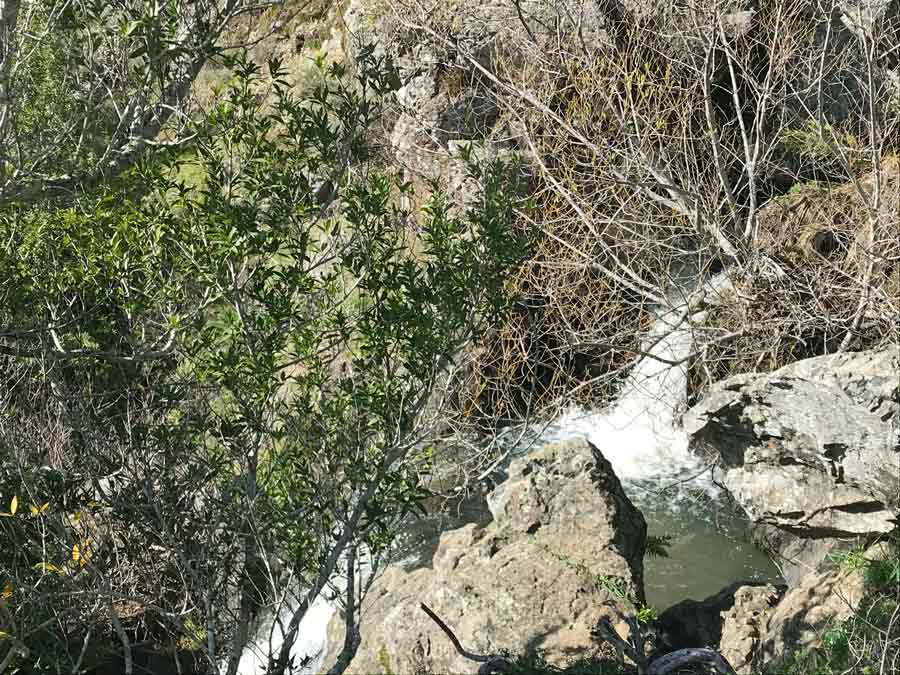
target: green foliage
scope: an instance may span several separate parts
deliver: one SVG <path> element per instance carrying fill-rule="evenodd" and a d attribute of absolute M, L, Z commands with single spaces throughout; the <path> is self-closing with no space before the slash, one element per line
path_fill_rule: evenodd
<path fill-rule="evenodd" d="M 271 96 L 262 96 L 262 68 L 240 56 L 228 61 L 235 75 L 212 111 L 193 126 L 198 139 L 189 152 L 155 151 L 117 181 L 68 203 L 9 204 L 0 214 L 0 315 L 3 383 L 8 384 L 7 417 L 0 422 L 0 495 L 29 495 L 29 501 L 51 503 L 48 515 L 0 518 L 5 541 L 0 568 L 12 571 L 17 603 L 9 632 L 28 649 L 52 645 L 63 671 L 78 659 L 78 646 L 55 636 L 60 616 L 81 628 L 110 625 L 110 600 L 143 608 L 127 629 L 179 635 L 202 648 L 209 625 L 219 646 L 248 639 L 235 629 L 231 605 L 237 596 L 246 620 L 284 591 L 284 578 L 307 588 L 336 567 L 349 546 L 363 546 L 376 554 L 391 545 L 401 519 L 419 510 L 426 493 L 410 455 L 422 433 L 432 387 L 460 350 L 508 308 L 505 278 L 528 244 L 511 226 L 521 202 L 517 165 L 496 160 L 472 166 L 472 176 L 483 188 L 476 206 L 460 213 L 439 189 L 419 214 L 397 206 L 412 189 L 402 172 L 378 160 L 369 141 L 381 98 L 399 85 L 392 65 L 364 49 L 357 79 L 341 66 L 321 63 L 321 84 L 298 99 L 277 60 L 269 63 Z M 73 563 L 73 545 L 94 551 L 87 565 Z M 73 524 L 73 512 L 92 514 Z M 190 623 L 175 620 L 190 611 Z"/>
<path fill-rule="evenodd" d="M 38 0 L 21 2 L 16 30 L 10 34 L 5 67 L 11 68 L 9 122 L 3 129 L 4 161 L 0 173 L 4 179 L 0 201 L 10 197 L 38 198 L 58 187 L 57 198 L 69 200 L 79 191 L 98 187 L 103 180 L 129 165 L 130 158 L 147 142 L 178 138 L 189 113 L 184 106 L 194 77 L 206 60 L 220 53 L 219 33 L 229 24 L 218 3 L 207 0 L 163 0 L 159 2 L 114 3 L 91 1 L 62 4 Z M 240 15 L 244 0 L 229 4 L 231 15 Z"/>
<path fill-rule="evenodd" d="M 657 620 L 659 615 L 657 610 L 652 606 L 641 604 L 636 609 L 636 618 L 640 624 L 650 624 Z"/>
<path fill-rule="evenodd" d="M 675 540 L 674 535 L 648 535 L 646 542 L 646 556 L 669 558 L 669 548 Z"/>
<path fill-rule="evenodd" d="M 837 563 L 843 571 L 850 572 L 857 571 L 865 568 L 869 565 L 869 561 L 866 555 L 866 545 L 858 545 L 848 551 L 833 554 L 829 554 L 828 558 Z"/>
<path fill-rule="evenodd" d="M 48 18 L 39 3 L 34 3 L 30 14 L 31 22 L 27 28 L 34 36 L 46 32 L 45 38 L 23 53 L 21 61 L 18 65 L 15 86 L 13 124 L 20 152 L 26 156 L 33 156 L 46 152 L 55 131 L 71 123 L 75 109 L 74 94 L 78 88 L 76 84 L 66 73 L 70 56 L 76 49 L 72 34 L 48 31 Z M 64 152 L 70 152 L 72 148 L 64 148 Z"/>
<path fill-rule="evenodd" d="M 895 541 L 893 553 L 883 559 L 878 559 L 870 561 L 866 568 L 866 583 L 871 588 L 881 589 L 900 588 L 900 549 Z"/>
<path fill-rule="evenodd" d="M 779 136 L 779 143 L 786 150 L 821 161 L 832 160 L 838 158 L 840 154 L 837 144 L 851 150 L 858 148 L 860 144 L 858 139 L 853 134 L 843 133 L 829 125 L 819 125 L 814 119 L 808 119 L 802 128 L 789 128 L 782 130 Z"/>

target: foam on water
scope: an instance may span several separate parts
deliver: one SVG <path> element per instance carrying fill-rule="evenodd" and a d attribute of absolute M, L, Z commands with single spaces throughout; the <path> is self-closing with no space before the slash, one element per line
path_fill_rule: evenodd
<path fill-rule="evenodd" d="M 528 446 L 578 437 L 584 437 L 600 449 L 630 493 L 637 497 L 644 489 L 656 489 L 695 475 L 687 484 L 715 495 L 716 490 L 698 457 L 689 451 L 689 438 L 680 426 L 679 417 L 687 402 L 687 361 L 692 349 L 687 308 L 660 312 L 642 350 L 643 354 L 637 361 L 613 404 L 603 411 L 589 411 L 573 407 L 547 426 L 532 426 L 533 435 L 527 438 Z"/>
<path fill-rule="evenodd" d="M 324 595 L 320 594 L 310 607 L 300 624 L 297 638 L 290 651 L 290 656 L 296 668 L 290 672 L 304 675 L 321 672 L 327 651 L 327 626 L 336 608 L 327 601 Z M 264 622 L 257 634 L 257 638 L 245 649 L 241 657 L 237 671 L 238 675 L 259 675 L 266 672 L 270 655 L 277 656 L 284 641 L 284 632 L 298 603 L 289 601 L 285 602 L 277 618 L 273 617 Z"/>

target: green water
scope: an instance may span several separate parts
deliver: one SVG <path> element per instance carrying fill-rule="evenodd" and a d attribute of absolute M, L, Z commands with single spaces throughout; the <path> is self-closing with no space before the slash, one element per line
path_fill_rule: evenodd
<path fill-rule="evenodd" d="M 712 595 L 735 581 L 744 580 L 781 582 L 780 572 L 771 560 L 749 541 L 745 522 L 725 500 L 700 500 L 695 503 L 684 497 L 675 503 L 670 502 L 642 503 L 640 507 L 647 521 L 649 534 L 670 534 L 675 538 L 668 548 L 669 558 L 649 556 L 645 558 L 645 588 L 648 604 L 660 610 L 687 598 L 700 600 Z"/>

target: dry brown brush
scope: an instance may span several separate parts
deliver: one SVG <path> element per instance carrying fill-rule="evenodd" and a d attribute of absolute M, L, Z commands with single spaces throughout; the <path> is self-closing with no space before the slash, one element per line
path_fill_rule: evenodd
<path fill-rule="evenodd" d="M 898 7 L 810 0 L 759 3 L 699 0 L 650 4 L 539 0 L 490 4 L 458 2 L 442 9 L 411 0 L 393 0 L 394 20 L 460 81 L 474 82 L 498 111 L 482 134 L 484 143 L 515 148 L 529 161 L 534 183 L 534 208 L 521 217 L 540 237 L 531 257 L 520 269 L 512 289 L 520 298 L 519 310 L 483 342 L 471 367 L 472 415 L 503 422 L 545 411 L 561 399 L 600 404 L 612 395 L 624 369 L 641 353 L 640 333 L 652 321 L 651 307 L 689 295 L 693 281 L 724 271 L 733 287 L 696 327 L 691 379 L 696 390 L 731 373 L 776 367 L 800 358 L 840 350 L 872 348 L 896 339 L 898 322 L 896 154 L 900 137 Z"/>

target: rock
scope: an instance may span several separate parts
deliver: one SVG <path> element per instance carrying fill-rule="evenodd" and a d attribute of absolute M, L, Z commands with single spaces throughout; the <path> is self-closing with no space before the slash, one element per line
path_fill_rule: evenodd
<path fill-rule="evenodd" d="M 733 606 L 735 592 L 744 586 L 744 582 L 737 582 L 726 587 L 717 593 L 700 601 L 687 599 L 677 603 L 661 613 L 656 623 L 659 637 L 667 651 L 691 647 L 708 647 L 718 645 L 722 629 L 722 613 Z"/>
<path fill-rule="evenodd" d="M 736 582 L 723 589 L 718 593 L 701 601 L 687 600 L 680 602 L 661 613 L 656 625 L 665 651 L 694 647 L 710 647 L 718 650 L 740 675 L 750 674 L 753 659 L 768 617 L 784 591 L 770 584 L 757 584 L 750 582 Z"/>
<path fill-rule="evenodd" d="M 560 39 L 566 34 L 576 37 L 583 48 L 594 49 L 602 40 L 605 18 L 593 0 L 522 0 L 518 9 L 506 0 L 455 0 L 428 8 L 410 0 L 398 0 L 389 6 L 362 0 L 349 0 L 344 12 L 345 50 L 351 56 L 358 53 L 360 45 L 373 44 L 376 53 L 388 53 L 396 65 L 403 85 L 395 94 L 395 115 L 389 135 L 391 149 L 413 178 L 439 178 L 447 182 L 448 194 L 465 194 L 468 188 L 458 176 L 465 173 L 465 163 L 459 159 L 458 143 L 471 143 L 489 156 L 508 149 L 526 150 L 511 119 L 501 119 L 494 83 L 481 69 L 494 73 L 542 73 L 542 69 L 528 62 L 526 55 L 543 56 L 540 45 Z M 526 26 L 519 17 L 528 17 Z"/>
<path fill-rule="evenodd" d="M 760 549 L 774 553 L 779 562 L 783 577 L 789 586 L 794 586 L 806 575 L 814 572 L 821 567 L 823 561 L 828 560 L 831 556 L 848 550 L 859 543 L 859 538 L 814 538 L 802 537 L 772 525 L 757 523 L 750 528 L 751 539 Z"/>
<path fill-rule="evenodd" d="M 896 347 L 890 349 L 851 353 L 842 353 L 799 361 L 784 367 L 781 371 L 786 375 L 838 386 L 855 403 L 887 422 L 900 422 L 900 348 Z"/>
<path fill-rule="evenodd" d="M 795 538 L 810 540 L 867 537 L 889 532 L 897 526 L 900 502 L 900 352 L 895 348 L 878 351 L 823 356 L 792 364 L 770 374 L 737 375 L 713 386 L 707 395 L 684 415 L 683 423 L 695 448 L 714 455 L 720 463 L 720 480 L 755 523 L 772 526 L 793 536 L 775 537 L 775 553 L 784 559 L 797 544 Z M 804 564 L 814 570 L 823 560 L 825 548 L 804 546 Z M 796 581 L 804 570 L 792 569 L 788 558 L 788 581 Z"/>
<path fill-rule="evenodd" d="M 780 588 L 768 584 L 764 586 L 741 586 L 734 594 L 734 602 L 731 608 L 722 612 L 722 627 L 719 651 L 739 675 L 752 675 L 754 671 L 754 661 L 769 618 L 785 590 L 784 586 Z"/>
<path fill-rule="evenodd" d="M 487 64 L 498 33 L 509 22 L 506 11 L 499 4 L 461 0 L 462 7 L 449 7 L 428 17 L 427 25 L 440 32 L 439 36 L 431 36 L 403 22 L 400 15 L 415 25 L 416 12 L 411 8 L 398 14 L 363 0 L 350 0 L 344 14 L 348 53 L 355 54 L 361 45 L 373 45 L 377 53 L 387 52 L 396 64 L 403 85 L 395 94 L 397 113 L 390 136 L 391 145 L 397 157 L 415 175 L 448 178 L 448 173 L 459 169 L 447 150 L 452 141 L 479 141 L 488 136 L 499 112 L 489 88 L 475 81 L 473 66 L 461 58 L 459 52 L 440 38 L 452 35 L 476 53 L 483 54 Z"/>
<path fill-rule="evenodd" d="M 819 647 L 823 633 L 831 626 L 849 619 L 858 607 L 866 592 L 865 570 L 861 568 L 835 569 L 806 575 L 798 584 L 789 590 L 770 616 L 756 658 L 759 665 L 774 665 L 794 651 L 811 651 Z M 876 559 L 884 555 L 886 550 L 882 543 L 868 549 L 864 556 L 869 559 Z"/>
<path fill-rule="evenodd" d="M 417 665 L 427 665 L 429 672 L 454 673 L 474 672 L 478 666 L 458 656 L 449 641 L 418 607 L 423 601 L 454 630 L 464 647 L 474 652 L 495 654 L 504 649 L 517 653 L 542 649 L 551 664 L 561 665 L 573 656 L 586 657 L 598 650 L 592 632 L 603 613 L 612 583 L 634 598 L 643 601 L 643 557 L 647 527 L 641 514 L 629 501 L 611 467 L 598 450 L 583 440 L 573 440 L 546 446 L 530 456 L 513 460 L 508 478 L 489 500 L 495 520 L 485 527 L 471 524 L 443 534 L 430 566 L 410 570 L 392 564 L 375 581 L 362 604 L 362 643 L 348 673 L 383 672 L 385 658 L 394 672 L 415 672 Z M 332 661 L 343 640 L 337 618 L 332 623 L 329 643 Z"/>

